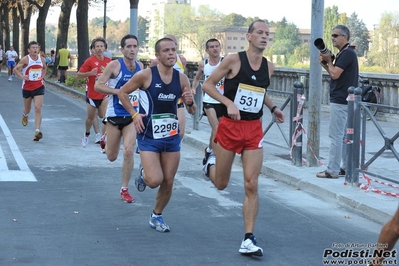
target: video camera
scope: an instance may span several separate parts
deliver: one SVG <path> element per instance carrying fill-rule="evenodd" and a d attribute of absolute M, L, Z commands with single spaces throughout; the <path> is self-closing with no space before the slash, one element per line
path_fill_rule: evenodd
<path fill-rule="evenodd" d="M 329 50 L 328 49 L 325 44 L 322 38 L 317 38 L 314 42 L 314 44 L 319 51 L 323 54 L 327 54 Z M 335 59 L 335 55 L 330 51 L 331 56 L 331 60 L 334 61 Z M 327 62 L 323 60 L 322 62 L 324 65 L 328 63 Z"/>

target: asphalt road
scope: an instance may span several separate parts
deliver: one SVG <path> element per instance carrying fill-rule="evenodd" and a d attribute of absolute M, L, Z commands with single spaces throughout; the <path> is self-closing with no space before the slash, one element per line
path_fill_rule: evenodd
<path fill-rule="evenodd" d="M 172 199 L 163 214 L 172 231 L 164 234 L 155 231 L 147 225 L 157 191 L 149 189 L 141 193 L 136 191 L 132 181 L 130 189 L 136 201 L 130 205 L 122 202 L 119 197 L 122 156 L 111 164 L 101 152 L 99 145 L 94 144 L 94 133 L 87 148 L 82 148 L 80 142 L 84 129 L 85 103 L 50 86 L 46 90 L 42 125 L 43 139 L 38 142 L 32 141 L 34 130 L 32 109 L 27 128 L 21 125 L 22 99 L 19 79 L 8 83 L 4 73 L 0 79 L 0 149 L 0 249 L 0 265 L 173 265 L 323 265 L 323 253 L 325 249 L 346 250 L 333 244 L 350 243 L 359 246 L 375 242 L 382 226 L 341 208 L 334 203 L 326 202 L 280 182 L 261 176 L 259 182 L 260 206 L 255 233 L 259 245 L 264 249 L 265 257 L 255 258 L 240 255 L 238 251 L 243 235 L 242 203 L 244 195 L 241 167 L 234 166 L 230 183 L 225 191 L 217 191 L 213 185 L 202 178 L 202 151 L 183 143 L 181 160 L 175 183 Z M 134 175 L 136 175 L 139 158 L 136 154 Z"/>

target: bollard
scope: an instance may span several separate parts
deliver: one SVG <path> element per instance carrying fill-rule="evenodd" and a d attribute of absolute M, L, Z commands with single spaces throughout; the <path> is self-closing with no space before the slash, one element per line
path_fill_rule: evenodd
<path fill-rule="evenodd" d="M 352 183 L 353 178 L 354 174 L 353 159 L 353 145 L 354 123 L 354 95 L 355 87 L 352 86 L 348 88 L 348 105 L 347 124 L 346 133 L 345 144 L 343 145 L 347 145 L 347 151 L 345 161 L 346 159 L 346 165 L 345 182 L 348 183 Z"/>
<path fill-rule="evenodd" d="M 361 117 L 360 102 L 363 100 L 361 99 L 362 89 L 358 87 L 354 89 L 354 125 L 353 146 L 353 170 L 354 168 L 352 179 L 352 183 L 356 185 L 356 187 L 359 183 L 359 170 L 360 146 L 360 142 L 361 136 L 360 138 L 361 130 Z M 366 116 L 364 116 L 364 122 L 365 124 L 365 120 Z"/>
<path fill-rule="evenodd" d="M 196 111 L 193 116 L 193 129 L 195 130 L 199 130 L 199 123 L 202 111 L 202 94 L 201 83 L 200 81 L 200 85 L 198 85 L 196 89 L 196 93 L 194 96 L 194 100 L 196 103 L 197 107 Z"/>
<path fill-rule="evenodd" d="M 303 83 L 299 81 L 294 81 L 294 97 L 296 94 L 296 99 L 292 103 L 296 110 L 296 115 L 293 119 L 293 123 L 292 124 L 293 128 L 292 135 L 292 163 L 297 166 L 302 166 L 302 144 L 303 110 L 303 105 L 305 99 L 303 95 Z"/>

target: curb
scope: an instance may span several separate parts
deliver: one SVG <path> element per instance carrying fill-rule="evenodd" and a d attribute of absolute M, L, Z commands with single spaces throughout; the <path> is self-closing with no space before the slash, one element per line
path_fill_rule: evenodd
<path fill-rule="evenodd" d="M 84 100 L 86 99 L 86 95 L 85 94 L 78 91 L 70 88 L 62 84 L 47 80 L 45 82 L 53 86 L 57 89 L 67 94 L 69 94 L 73 96 L 74 97 L 80 98 L 80 99 Z"/>

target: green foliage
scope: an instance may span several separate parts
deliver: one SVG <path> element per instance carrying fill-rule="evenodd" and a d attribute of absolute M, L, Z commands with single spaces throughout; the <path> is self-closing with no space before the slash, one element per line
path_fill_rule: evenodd
<path fill-rule="evenodd" d="M 180 38 L 184 38 L 190 42 L 197 50 L 199 54 L 203 55 L 204 51 L 203 45 L 209 38 L 218 38 L 214 32 L 218 32 L 223 25 L 220 19 L 221 15 L 218 11 L 212 10 L 207 6 L 201 4 L 196 10 L 194 7 L 187 5 L 171 4 L 166 6 L 165 10 L 164 21 L 165 30 L 164 34 L 173 34 Z M 158 21 L 159 23 L 162 21 L 158 20 Z"/>
<path fill-rule="evenodd" d="M 369 47 L 369 38 L 370 38 L 368 30 L 366 27 L 365 23 L 361 20 L 359 20 L 356 13 L 352 13 L 350 17 L 347 20 L 347 24 L 345 25 L 349 28 L 351 35 L 350 42 L 351 44 L 356 46 L 356 47 L 355 51 L 358 56 L 362 56 L 368 51 Z"/>
<path fill-rule="evenodd" d="M 371 50 L 368 56 L 367 62 L 367 66 L 377 65 L 382 67 L 386 73 L 399 73 L 399 46 L 398 42 L 399 38 L 399 13 L 384 13 L 381 18 L 380 22 L 374 33 Z"/>
<path fill-rule="evenodd" d="M 327 47 L 336 54 L 338 51 L 337 49 L 333 47 L 331 39 L 331 36 L 333 28 L 334 27 L 339 24 L 344 24 L 345 24 L 345 21 L 341 21 L 341 23 L 340 22 L 340 15 L 338 12 L 338 7 L 334 5 L 333 7 L 329 7 L 325 8 L 324 13 L 324 30 L 323 39 Z"/>
<path fill-rule="evenodd" d="M 78 89 L 80 91 L 84 92 L 85 90 L 86 79 L 85 78 L 79 79 L 76 78 L 76 76 L 68 75 L 66 80 L 65 83 L 68 87 L 72 87 Z"/>
<path fill-rule="evenodd" d="M 223 17 L 222 20 L 223 25 L 227 26 L 225 27 L 237 26 L 241 26 L 245 25 L 247 21 L 246 18 L 241 15 L 233 13 L 232 13 L 228 15 Z M 248 25 L 249 27 L 249 24 Z"/>
<path fill-rule="evenodd" d="M 290 56 L 289 65 L 297 65 L 295 64 L 304 65 L 309 65 L 309 61 L 310 48 L 308 44 L 305 43 L 300 46 L 297 46 L 294 51 L 294 54 Z"/>
<path fill-rule="evenodd" d="M 299 33 L 299 29 L 292 23 L 288 23 L 284 17 L 281 21 L 276 23 L 276 29 L 274 37 L 274 43 L 266 53 L 270 57 L 273 55 L 282 55 L 282 57 L 279 56 L 278 59 L 277 64 L 282 65 L 286 64 L 296 48 L 301 45 L 301 41 Z M 279 58 L 285 58 L 283 60 Z"/>
<path fill-rule="evenodd" d="M 149 22 L 148 20 L 140 16 L 138 18 L 138 37 L 137 35 L 139 42 L 140 46 L 142 46 L 146 43 L 146 39 L 147 25 Z"/>

